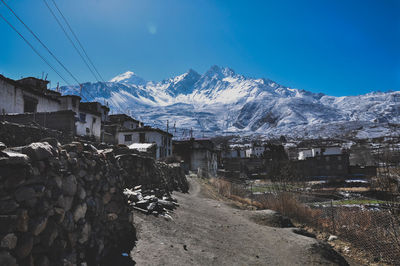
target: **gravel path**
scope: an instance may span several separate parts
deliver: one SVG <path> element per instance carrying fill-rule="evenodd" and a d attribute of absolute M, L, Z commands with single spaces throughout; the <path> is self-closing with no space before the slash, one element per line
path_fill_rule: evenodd
<path fill-rule="evenodd" d="M 190 190 L 189 194 L 173 193 L 181 206 L 176 209 L 172 215 L 173 220 L 167 220 L 161 217 L 147 216 L 135 212 L 135 223 L 139 239 L 136 246 L 131 252 L 131 256 L 138 265 L 338 265 L 346 263 L 343 259 L 332 254 L 331 250 L 323 247 L 314 239 L 293 233 L 291 228 L 275 228 L 257 224 L 249 219 L 249 211 L 234 208 L 221 201 L 212 199 L 204 195 L 201 191 L 201 186 L 196 179 L 189 178 Z"/>

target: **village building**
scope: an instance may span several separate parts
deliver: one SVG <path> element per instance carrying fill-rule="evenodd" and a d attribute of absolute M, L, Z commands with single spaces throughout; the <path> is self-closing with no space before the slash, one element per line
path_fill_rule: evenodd
<path fill-rule="evenodd" d="M 106 106 L 104 106 L 97 102 L 81 102 L 79 106 L 79 113 L 78 120 L 76 123 L 76 132 L 78 136 L 83 136 L 92 137 L 96 139 L 94 140 L 101 141 L 105 138 L 103 136 L 104 132 L 103 124 L 108 120 L 108 116 L 109 108 Z"/>
<path fill-rule="evenodd" d="M 347 177 L 349 174 L 349 154 L 345 152 L 344 153 L 340 147 L 320 147 L 304 150 L 299 152 L 297 161 L 294 162 L 297 167 L 298 173 L 304 177 L 309 179 L 322 178 L 340 178 Z"/>
<path fill-rule="evenodd" d="M 249 158 L 259 158 L 263 157 L 264 153 L 266 149 L 266 147 L 260 144 L 253 143 L 250 148 L 247 148 L 246 151 L 246 157 Z"/>
<path fill-rule="evenodd" d="M 173 142 L 173 151 L 174 155 L 178 160 L 183 161 L 183 165 L 186 171 L 192 171 L 198 173 L 199 176 L 206 177 L 216 177 L 218 168 L 217 159 L 217 154 L 215 150 L 214 145 L 212 141 L 208 139 L 196 139 L 192 138 L 188 140 L 176 141 Z"/>
<path fill-rule="evenodd" d="M 128 146 L 129 149 L 139 151 L 137 152 L 143 153 L 155 159 L 156 159 L 157 145 L 154 143 L 134 143 Z"/>
<path fill-rule="evenodd" d="M 140 127 L 132 129 L 122 128 L 116 131 L 115 136 L 118 144 L 123 144 L 128 146 L 135 143 L 155 143 L 157 146 L 156 155 L 156 159 L 164 159 L 168 157 L 172 156 L 172 139 L 173 135 L 167 132 L 157 128 L 153 128 L 147 126 L 143 127 Z"/>

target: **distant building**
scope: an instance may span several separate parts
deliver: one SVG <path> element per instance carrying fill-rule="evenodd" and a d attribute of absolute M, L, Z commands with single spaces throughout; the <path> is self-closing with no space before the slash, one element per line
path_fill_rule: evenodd
<path fill-rule="evenodd" d="M 304 150 L 299 152 L 298 161 L 295 161 L 295 164 L 299 173 L 304 177 L 309 178 L 316 178 L 339 177 L 345 177 L 349 175 L 349 153 L 344 153 L 340 147 L 321 147 L 319 148 L 315 148 Z"/>
<path fill-rule="evenodd" d="M 155 159 L 156 159 L 156 157 L 157 145 L 154 143 L 134 143 L 128 146 L 128 148 L 132 150 L 135 150 L 139 152 L 144 153 Z"/>
<path fill-rule="evenodd" d="M 247 148 L 246 151 L 246 157 L 249 158 L 259 158 L 263 157 L 264 153 L 266 149 L 267 148 L 263 145 L 253 143 L 250 148 Z"/>
<path fill-rule="evenodd" d="M 124 144 L 128 146 L 135 143 L 155 143 L 157 146 L 156 155 L 156 159 L 163 159 L 172 156 L 172 139 L 173 135 L 160 129 L 148 127 L 137 127 L 139 128 L 130 129 L 122 128 L 116 131 L 116 136 L 117 144 Z"/>
<path fill-rule="evenodd" d="M 215 177 L 217 173 L 217 154 L 215 150 L 214 145 L 212 141 L 207 139 L 197 139 L 191 138 L 190 140 L 174 141 L 173 144 L 173 151 L 174 155 L 180 160 L 184 161 L 184 167 L 186 170 L 195 171 L 200 175 L 204 177 Z"/>

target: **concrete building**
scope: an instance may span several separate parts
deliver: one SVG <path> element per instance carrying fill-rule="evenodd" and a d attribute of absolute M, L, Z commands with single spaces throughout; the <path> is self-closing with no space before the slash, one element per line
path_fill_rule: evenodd
<path fill-rule="evenodd" d="M 76 123 L 76 132 L 78 136 L 83 136 L 94 137 L 98 141 L 103 141 L 104 128 L 103 127 L 104 123 L 108 120 L 108 116 L 109 108 L 104 106 L 97 102 L 81 102 L 79 106 L 79 113 L 78 120 Z"/>
<path fill-rule="evenodd" d="M 173 152 L 175 157 L 179 160 L 184 161 L 184 169 L 196 172 L 203 177 L 216 177 L 218 168 L 217 159 L 217 154 L 214 148 L 214 145 L 212 141 L 207 139 L 197 139 L 191 138 L 190 140 L 176 141 L 173 142 Z"/>

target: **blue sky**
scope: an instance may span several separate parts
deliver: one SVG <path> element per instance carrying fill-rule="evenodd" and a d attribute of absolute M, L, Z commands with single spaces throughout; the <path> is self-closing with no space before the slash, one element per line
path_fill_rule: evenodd
<path fill-rule="evenodd" d="M 342 0 L 267 1 L 201 0 L 56 0 L 103 77 L 107 80 L 130 69 L 147 80 L 159 81 L 185 72 L 191 68 L 203 74 L 211 65 L 229 66 L 239 73 L 247 76 L 269 78 L 283 85 L 337 96 L 362 94 L 375 90 L 400 90 L 400 0 L 362 0 L 358 1 Z M 42 1 L 34 0 L 6 1 L 37 34 L 81 82 L 96 81 L 63 34 Z M 22 76 L 33 76 L 40 77 L 42 72 L 48 73 L 53 86 L 57 81 L 64 82 L 0 19 L 0 74 L 16 79 Z M 47 58 L 51 59 L 0 1 L 0 13 L 12 22 Z M 74 83 L 71 77 L 64 73 L 70 83 Z M 61 73 L 62 68 L 52 61 Z"/>

